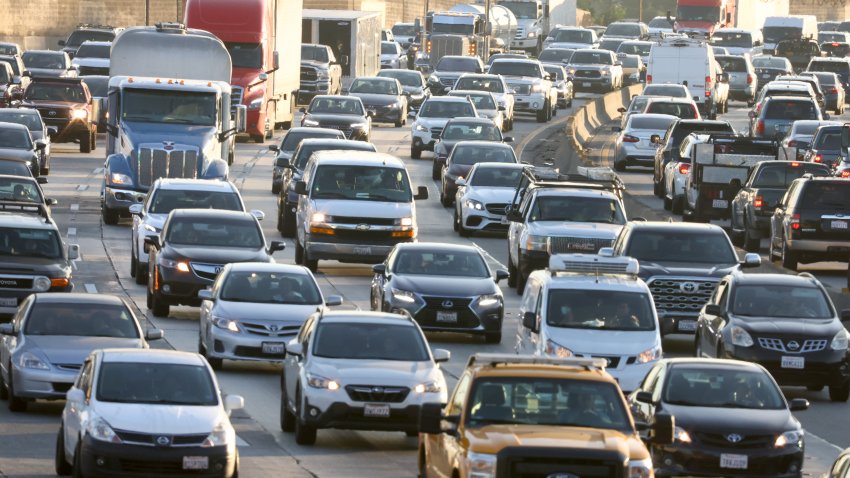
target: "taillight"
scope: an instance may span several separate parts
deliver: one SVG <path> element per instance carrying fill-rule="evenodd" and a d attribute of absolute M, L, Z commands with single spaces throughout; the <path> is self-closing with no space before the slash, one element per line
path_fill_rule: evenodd
<path fill-rule="evenodd" d="M 795 168 L 800 166 L 800 163 L 795 161 L 790 164 L 791 167 L 795 167 Z"/>
<path fill-rule="evenodd" d="M 790 140 L 788 143 L 788 147 L 796 147 L 797 145 L 797 141 L 795 140 Z"/>
<path fill-rule="evenodd" d="M 748 85 L 753 83 L 755 78 L 754 79 L 754 75 L 750 74 L 747 74 L 747 78 L 746 82 Z"/>
<path fill-rule="evenodd" d="M 627 135 L 623 135 L 623 141 L 629 143 L 636 143 L 640 141 L 640 139 L 636 137 L 626 134 Z"/>
<path fill-rule="evenodd" d="M 680 174 L 686 174 L 688 173 L 690 168 L 690 164 L 684 163 L 685 164 L 680 164 L 678 170 Z"/>
<path fill-rule="evenodd" d="M 764 120 L 758 120 L 757 124 L 756 125 L 756 133 L 759 134 L 764 134 L 765 130 Z"/>
<path fill-rule="evenodd" d="M 850 177 L 850 170 L 843 170 L 842 172 L 841 170 L 840 177 L 842 178 L 846 178 Z"/>
<path fill-rule="evenodd" d="M 831 89 L 830 87 L 830 94 L 836 94 L 838 93 L 838 89 L 836 87 L 832 87 Z"/>
<path fill-rule="evenodd" d="M 813 157 L 813 162 L 818 163 L 822 163 L 823 159 L 821 154 L 816 154 L 814 158 Z"/>
<path fill-rule="evenodd" d="M 712 77 L 710 76 L 706 76 L 705 79 L 705 83 L 706 85 L 710 85 L 712 82 Z"/>
<path fill-rule="evenodd" d="M 790 226 L 792 230 L 798 230 L 801 228 L 800 219 L 800 215 L 798 214 L 793 214 L 790 220 Z"/>
<path fill-rule="evenodd" d="M 754 199 L 753 203 L 753 207 L 757 209 L 761 209 L 764 205 L 764 202 L 762 196 L 758 196 Z"/>
<path fill-rule="evenodd" d="M 648 84 L 652 83 L 653 79 L 652 75 L 647 75 L 646 78 L 646 83 Z"/>

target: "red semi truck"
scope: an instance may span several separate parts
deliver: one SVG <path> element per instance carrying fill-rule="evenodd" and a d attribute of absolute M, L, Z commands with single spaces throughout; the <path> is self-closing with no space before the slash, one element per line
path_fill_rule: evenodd
<path fill-rule="evenodd" d="M 677 12 L 674 27 L 675 32 L 685 33 L 691 36 L 701 36 L 710 37 L 717 29 L 727 27 L 735 27 L 736 11 L 736 0 L 677 0 Z"/>
<path fill-rule="evenodd" d="M 300 77 L 301 14 L 304 0 L 187 0 L 184 21 L 187 27 L 205 30 L 217 36 L 225 45 L 230 53 L 232 61 L 232 104 L 247 106 L 247 132 L 256 143 L 272 137 L 273 129 L 288 129 L 292 123 Z"/>

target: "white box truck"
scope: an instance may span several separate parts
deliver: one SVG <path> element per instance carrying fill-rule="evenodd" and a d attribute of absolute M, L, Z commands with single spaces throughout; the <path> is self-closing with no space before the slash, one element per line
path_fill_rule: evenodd
<path fill-rule="evenodd" d="M 764 41 L 763 53 L 766 55 L 775 53 L 776 44 L 783 40 L 793 40 L 816 39 L 818 32 L 816 15 L 786 15 L 784 16 L 770 16 L 766 18 L 762 30 Z"/>
<path fill-rule="evenodd" d="M 734 24 L 735 28 L 753 31 L 761 30 L 764 26 L 766 18 L 772 16 L 788 16 L 790 11 L 789 0 L 772 0 L 768 1 L 758 0 L 737 0 L 736 5 Z"/>
<path fill-rule="evenodd" d="M 343 77 L 355 78 L 362 76 L 374 76 L 380 69 L 380 56 L 381 34 L 383 29 L 382 14 L 378 12 L 364 12 L 349 10 L 326 10 L 304 9 L 302 13 L 302 43 L 310 43 L 327 45 L 332 49 L 342 68 Z"/>

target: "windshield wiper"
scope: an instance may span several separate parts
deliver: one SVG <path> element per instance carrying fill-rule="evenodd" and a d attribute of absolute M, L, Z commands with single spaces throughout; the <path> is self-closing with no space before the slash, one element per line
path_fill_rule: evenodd
<path fill-rule="evenodd" d="M 327 198 L 349 198 L 346 194 L 338 192 L 321 192 L 323 193 L 318 193 L 314 195 L 315 200 L 316 199 Z"/>

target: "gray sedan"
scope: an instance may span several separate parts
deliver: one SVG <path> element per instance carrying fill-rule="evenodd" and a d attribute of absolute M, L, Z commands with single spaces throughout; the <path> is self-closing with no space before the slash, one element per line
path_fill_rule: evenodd
<path fill-rule="evenodd" d="M 94 350 L 105 348 L 148 348 L 147 340 L 162 338 L 163 332 L 157 328 L 143 331 L 134 313 L 120 297 L 104 294 L 68 293 L 42 293 L 29 296 L 19 307 L 18 312 L 11 323 L 0 324 L 0 398 L 7 399 L 10 411 L 24 411 L 29 401 L 36 399 L 62 400 L 75 380 L 85 358 Z"/>
<path fill-rule="evenodd" d="M 615 145 L 616 154 L 613 168 L 618 171 L 624 171 L 627 166 L 645 166 L 650 167 L 654 166 L 654 161 L 657 144 L 652 143 L 650 138 L 654 135 L 663 136 L 671 124 L 679 118 L 675 116 L 663 114 L 631 114 L 624 128 L 614 127 L 614 131 L 619 132 Z"/>

